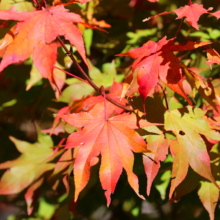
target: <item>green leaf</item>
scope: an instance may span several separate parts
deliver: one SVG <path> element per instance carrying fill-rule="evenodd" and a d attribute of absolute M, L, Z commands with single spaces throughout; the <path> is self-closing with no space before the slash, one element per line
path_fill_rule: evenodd
<path fill-rule="evenodd" d="M 93 30 L 91 29 L 86 29 L 84 32 L 83 36 L 85 44 L 86 52 L 89 57 L 90 54 L 90 49 L 92 44 Z"/>
<path fill-rule="evenodd" d="M 36 9 L 32 6 L 34 5 L 29 1 L 23 0 L 15 0 L 17 1 L 11 0 L 1 0 L 1 5 L 0 10 L 9 10 L 13 5 L 18 12 L 27 11 L 33 11 Z"/>
<path fill-rule="evenodd" d="M 20 192 L 35 181 L 40 177 L 46 172 L 53 169 L 55 164 L 48 162 L 52 159 L 47 160 L 53 153 L 52 147 L 53 143 L 50 136 L 41 133 L 37 126 L 38 134 L 38 142 L 33 144 L 23 141 L 17 139 L 13 137 L 10 137 L 11 140 L 15 145 L 17 149 L 21 154 L 17 159 L 0 164 L 0 169 L 8 169 L 3 175 L 0 182 L 0 194 L 4 195 L 8 194 L 12 194 Z"/>

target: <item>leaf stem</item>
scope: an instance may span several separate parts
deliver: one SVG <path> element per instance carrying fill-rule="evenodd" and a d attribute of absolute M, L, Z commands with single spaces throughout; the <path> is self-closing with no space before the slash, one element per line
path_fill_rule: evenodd
<path fill-rule="evenodd" d="M 95 90 L 96 91 L 100 94 L 104 96 L 102 92 L 101 92 L 99 87 L 95 84 L 92 81 L 88 76 L 77 62 L 70 51 L 68 49 L 64 43 L 59 36 L 57 38 L 60 43 L 66 52 L 68 56 L 69 56 L 80 72 L 86 79 L 88 82 Z M 125 110 L 130 112 L 134 110 L 133 109 L 131 106 L 129 107 L 124 106 L 110 98 L 110 97 L 106 95 L 106 99 L 112 103 L 113 104 Z"/>
<path fill-rule="evenodd" d="M 46 0 L 43 0 L 46 10 L 48 11 L 47 3 Z"/>
<path fill-rule="evenodd" d="M 181 22 L 175 35 L 174 38 L 176 38 L 180 31 L 182 26 L 185 19 L 185 18 L 186 17 L 182 18 Z M 188 5 L 191 6 L 192 4 L 192 2 L 193 1 L 189 0 Z M 174 41 L 173 40 L 173 42 L 174 42 Z"/>
<path fill-rule="evenodd" d="M 185 18 L 186 17 L 182 18 L 181 22 L 175 35 L 174 38 L 176 38 L 180 31 L 182 26 L 185 19 Z"/>
<path fill-rule="evenodd" d="M 170 112 L 168 103 L 167 99 L 166 94 L 161 84 L 158 82 L 157 84 L 160 86 L 163 92 L 166 104 L 167 111 Z"/>
<path fill-rule="evenodd" d="M 64 70 L 58 67 L 55 66 L 53 67 L 67 74 L 80 80 L 84 82 L 89 85 L 90 85 L 87 81 L 79 77 Z"/>

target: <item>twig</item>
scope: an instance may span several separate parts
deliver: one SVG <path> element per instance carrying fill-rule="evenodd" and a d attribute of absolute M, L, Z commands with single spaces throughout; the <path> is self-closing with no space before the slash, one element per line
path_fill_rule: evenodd
<path fill-rule="evenodd" d="M 59 36 L 57 38 L 60 43 L 66 52 L 66 53 L 71 59 L 76 66 L 80 72 L 86 79 L 93 88 L 100 94 L 104 96 L 102 92 L 101 92 L 99 87 L 96 86 L 96 84 L 94 84 L 88 76 L 80 66 L 75 59 L 72 54 L 65 45 L 64 43 Z M 112 99 L 107 95 L 106 94 L 106 99 L 112 103 L 113 104 L 127 111 L 133 111 L 133 108 L 131 107 L 127 107 L 117 102 Z"/>
<path fill-rule="evenodd" d="M 181 22 L 175 35 L 174 38 L 176 38 L 180 31 L 182 26 L 185 19 L 185 18 L 186 17 L 182 18 Z"/>
<path fill-rule="evenodd" d="M 185 19 L 185 18 L 186 17 L 182 18 L 181 22 L 175 35 L 174 38 L 176 38 L 180 31 L 182 26 Z M 192 3 L 191 0 L 189 0 L 188 4 L 189 6 L 193 4 Z M 173 42 L 174 42 L 174 41 L 173 40 Z"/>
<path fill-rule="evenodd" d="M 170 112 L 168 103 L 167 99 L 166 94 L 161 84 L 158 82 L 157 84 L 160 86 L 163 92 L 166 104 L 167 111 Z"/>
<path fill-rule="evenodd" d="M 100 88 L 95 85 L 88 76 L 80 66 L 77 62 L 73 56 L 71 51 L 66 47 L 64 43 L 59 36 L 57 38 L 60 43 L 66 52 L 66 53 L 71 59 L 76 66 L 80 72 L 86 79 L 88 82 L 88 84 L 92 86 L 99 94 L 103 95 L 103 94 L 100 90 Z M 131 106 L 129 107 L 124 106 L 110 98 L 110 97 L 106 95 L 106 99 L 113 104 L 125 110 L 130 112 L 134 110 L 133 109 Z M 48 10 L 46 2 L 46 0 L 42 0 L 41 4 L 40 5 L 39 0 L 33 0 L 36 5 L 37 3 L 38 7 L 37 9 L 40 10 L 42 8 L 43 4 L 45 4 L 45 8 Z M 72 75 L 73 76 L 77 78 L 76 76 Z M 80 78 L 80 80 L 84 80 L 82 79 Z M 70 76 L 70 73 L 66 73 L 69 74 Z M 55 68 L 57 68 L 56 66 Z"/>
<path fill-rule="evenodd" d="M 89 85 L 90 85 L 87 81 L 79 77 L 64 70 L 58 67 L 55 66 L 53 67 L 67 74 L 80 80 L 84 82 Z"/>

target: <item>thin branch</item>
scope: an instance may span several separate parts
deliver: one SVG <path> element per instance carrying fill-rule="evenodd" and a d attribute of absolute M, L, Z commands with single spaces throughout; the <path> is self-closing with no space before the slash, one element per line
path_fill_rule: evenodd
<path fill-rule="evenodd" d="M 79 77 L 64 70 L 58 67 L 55 66 L 53 67 L 67 74 L 80 80 L 84 82 L 89 85 L 90 85 L 87 81 Z"/>
<path fill-rule="evenodd" d="M 185 19 L 185 18 L 186 17 L 182 18 L 181 22 L 175 35 L 174 38 L 176 38 L 180 31 L 182 26 Z"/>
<path fill-rule="evenodd" d="M 161 84 L 158 82 L 157 84 L 160 86 L 163 92 L 166 104 L 167 111 L 170 112 L 168 103 L 167 99 L 166 94 Z"/>
<path fill-rule="evenodd" d="M 66 52 L 66 53 L 71 59 L 76 66 L 80 72 L 86 79 L 89 83 L 95 90 L 96 91 L 100 94 L 103 95 L 103 94 L 100 90 L 100 88 L 95 85 L 97 84 L 94 84 L 88 76 L 77 62 L 70 51 L 68 49 L 65 45 L 64 43 L 59 36 L 57 38 L 60 43 Z M 113 104 L 127 111 L 133 111 L 133 108 L 131 106 L 129 107 L 124 106 L 110 98 L 107 94 L 105 98 Z"/>
<path fill-rule="evenodd" d="M 65 45 L 64 43 L 59 36 L 57 38 L 60 43 L 66 52 L 66 53 L 71 59 L 76 66 L 80 72 L 86 79 L 87 80 L 89 85 L 91 85 L 94 89 L 96 91 L 100 94 L 103 95 L 102 91 L 100 91 L 100 88 L 95 85 L 88 76 L 80 66 L 75 59 L 72 54 Z M 106 99 L 109 101 L 113 104 L 125 110 L 130 112 L 134 110 L 133 109 L 130 105 L 130 107 L 127 107 L 115 101 L 108 96 L 106 94 Z M 38 8 L 36 9 L 40 10 L 42 7 L 44 3 L 46 8 L 48 10 L 46 2 L 46 0 L 42 0 L 40 5 L 39 0 L 32 0 L 38 4 Z M 77 78 L 76 76 L 72 75 L 73 76 Z M 84 80 L 82 79 L 80 78 L 80 80 Z M 70 73 L 66 73 L 69 74 L 70 76 Z M 55 68 L 57 68 L 56 66 Z"/>

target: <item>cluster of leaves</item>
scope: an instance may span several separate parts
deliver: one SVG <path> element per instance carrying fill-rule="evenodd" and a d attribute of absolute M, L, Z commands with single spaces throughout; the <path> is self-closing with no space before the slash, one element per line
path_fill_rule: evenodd
<path fill-rule="evenodd" d="M 42 86 L 34 95 L 45 101 L 43 108 L 49 108 L 48 114 L 55 113 L 55 118 L 49 129 L 42 130 L 36 125 L 38 141 L 34 144 L 9 137 L 21 154 L 18 158 L 1 163 L 0 169 L 8 169 L 3 173 L 0 183 L 0 195 L 18 194 L 26 190 L 24 197 L 26 201 L 28 215 L 57 220 L 76 216 L 80 198 L 86 197 L 86 191 L 98 184 L 96 179 L 90 186 L 97 173 L 107 201 L 107 206 L 111 205 L 111 197 L 118 195 L 112 195 L 119 184 L 124 169 L 127 176 L 127 182 L 141 200 L 146 198 L 142 194 L 150 195 L 156 188 L 161 196 L 161 201 L 168 199 L 166 193 L 169 185 L 169 196 L 170 204 L 176 203 L 180 198 L 196 189 L 200 200 L 212 220 L 219 200 L 220 178 L 220 132 L 220 94 L 218 68 L 220 57 L 217 51 L 219 32 L 202 27 L 209 33 L 201 32 L 198 22 L 201 14 L 215 20 L 220 19 L 220 11 L 212 12 L 211 4 L 207 10 L 200 4 L 189 2 L 181 6 L 177 6 L 168 12 L 155 13 L 143 20 L 152 28 L 131 31 L 127 33 L 128 41 L 124 42 L 124 35 L 120 36 L 108 17 L 116 16 L 120 27 L 121 20 L 135 27 L 135 22 L 129 21 L 128 11 L 143 9 L 148 13 L 145 5 L 156 5 L 159 0 L 143 0 L 120 1 L 126 6 L 120 11 L 114 10 L 117 0 L 109 4 L 99 0 L 45 1 L 34 0 L 15 3 L 1 0 L 0 16 L 3 36 L 0 47 L 1 57 L 0 70 L 6 85 L 1 90 L 6 92 L 9 83 L 7 75 L 14 70 L 30 72 L 30 78 L 26 84 L 26 91 Z M 59 208 L 44 215 L 42 211 L 35 212 L 37 204 L 41 201 L 45 202 L 41 192 L 49 189 L 61 196 L 55 200 L 62 202 Z M 171 19 L 171 13 L 175 13 L 181 21 L 180 26 L 176 25 L 174 34 L 161 21 L 163 14 Z M 6 110 L 10 106 L 16 106 L 17 99 L 13 98 L 2 103 L 0 107 L 3 117 L 12 114 Z M 29 103 L 26 112 L 31 121 L 35 119 L 29 112 L 34 111 L 43 102 Z M 147 177 L 147 186 L 142 190 L 140 184 Z M 133 216 L 138 216 L 134 205 L 130 204 Z M 10 116 L 8 120 L 13 124 L 16 116 Z M 109 35 L 105 31 L 111 26 L 117 37 L 108 29 Z M 105 14 L 105 8 L 117 15 Z M 113 206 L 117 206 L 117 199 L 113 199 Z M 147 36 L 153 36 L 151 40 L 145 41 Z M 118 55 L 113 59 L 114 51 L 118 51 Z M 47 93 L 54 93 L 53 99 Z M 96 18 L 97 10 L 101 16 Z M 101 71 L 95 65 L 103 67 Z M 27 71 L 23 66 L 30 66 Z M 162 0 L 158 4 L 166 4 Z M 44 118 L 39 119 L 46 124 Z M 166 35 L 170 35 L 168 41 Z M 48 79 L 49 84 L 43 78 Z"/>

